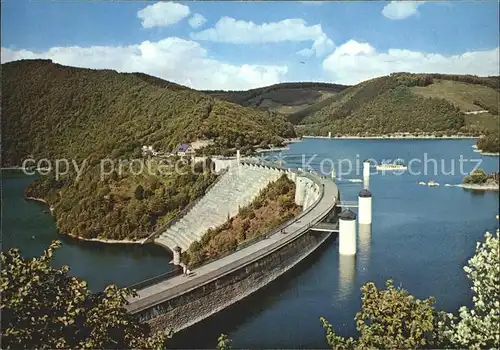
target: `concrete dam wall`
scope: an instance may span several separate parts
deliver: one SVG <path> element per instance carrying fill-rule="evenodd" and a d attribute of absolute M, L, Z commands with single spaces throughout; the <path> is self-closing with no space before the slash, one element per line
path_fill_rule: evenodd
<path fill-rule="evenodd" d="M 286 173 L 289 178 L 297 184 L 296 202 L 304 207 L 302 213 L 282 226 L 286 229 L 282 234 L 279 228 L 274 230 L 263 239 L 226 256 L 202 266 L 194 270 L 195 275 L 190 277 L 178 276 L 162 281 L 138 291 L 138 296 L 132 299 L 127 307 L 128 311 L 139 316 L 141 321 L 149 323 L 153 329 L 178 332 L 210 316 L 255 292 L 283 274 L 305 258 L 330 237 L 331 233 L 311 230 L 313 226 L 336 215 L 336 206 L 339 196 L 338 188 L 333 181 L 305 172 L 296 172 L 280 169 L 246 164 L 241 167 L 279 176 Z"/>
<path fill-rule="evenodd" d="M 248 296 L 277 278 L 290 269 L 317 248 L 329 237 L 331 233 L 310 231 L 263 258 L 251 263 L 244 267 L 216 279 L 201 286 L 196 287 L 189 291 L 138 313 L 141 321 L 149 323 L 154 330 L 166 330 L 171 329 L 175 332 L 186 328 L 214 314 L 232 304 Z"/>

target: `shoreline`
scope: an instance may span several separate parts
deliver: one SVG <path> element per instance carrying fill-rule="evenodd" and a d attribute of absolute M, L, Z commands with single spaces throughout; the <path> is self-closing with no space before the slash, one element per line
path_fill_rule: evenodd
<path fill-rule="evenodd" d="M 474 152 L 479 153 L 482 155 L 487 156 L 500 156 L 500 153 L 498 152 L 486 152 L 482 150 L 478 149 L 477 145 L 473 145 L 471 146 L 474 150 Z"/>
<path fill-rule="evenodd" d="M 131 240 L 120 240 L 106 239 L 92 238 L 92 239 L 80 237 L 69 234 L 58 232 L 59 234 L 67 236 L 77 240 L 90 242 L 94 242 L 110 244 L 143 244 L 146 238 L 139 240 L 135 241 Z M 49 206 L 48 202 L 41 198 L 32 197 L 24 196 L 25 200 L 28 200 L 37 202 L 42 203 L 48 206 L 52 216 L 54 216 L 54 210 L 53 206 Z"/>
<path fill-rule="evenodd" d="M 464 189 L 476 190 L 487 191 L 500 191 L 500 184 L 494 185 L 487 185 L 469 184 L 459 184 L 454 186 L 459 187 L 460 187 Z"/>
<path fill-rule="evenodd" d="M 49 205 L 49 203 L 43 199 L 42 198 L 38 198 L 34 197 L 24 196 L 25 200 L 37 201 L 38 202 L 43 203 L 47 205 Z"/>
<path fill-rule="evenodd" d="M 276 152 L 277 151 L 285 151 L 289 150 L 289 147 L 274 147 L 272 148 L 264 149 L 260 149 L 260 148 L 255 150 L 256 153 Z"/>
<path fill-rule="evenodd" d="M 136 240 L 138 241 L 128 240 L 120 240 L 106 239 L 92 238 L 92 239 L 74 236 L 73 235 L 61 233 L 62 234 L 70 237 L 76 240 L 84 241 L 89 242 L 95 242 L 109 244 L 137 244 L 142 245 L 145 240 L 146 239 Z"/>
<path fill-rule="evenodd" d="M 368 139 L 380 140 L 378 139 L 385 140 L 389 139 L 400 140 L 411 139 L 416 140 L 420 140 L 435 139 L 439 140 L 444 139 L 477 139 L 479 136 L 467 136 L 459 135 L 445 136 L 423 135 L 393 135 L 371 136 L 330 136 L 332 137 L 324 136 L 304 135 L 303 138 L 308 139 L 348 139 L 361 140 L 365 139 L 370 140 Z"/>
<path fill-rule="evenodd" d="M 481 155 L 488 156 L 500 156 L 500 153 L 490 152 L 484 152 L 480 150 L 478 151 Z"/>
<path fill-rule="evenodd" d="M 283 144 L 288 144 L 301 142 L 303 140 L 299 137 L 297 138 L 287 139 L 283 140 Z"/>

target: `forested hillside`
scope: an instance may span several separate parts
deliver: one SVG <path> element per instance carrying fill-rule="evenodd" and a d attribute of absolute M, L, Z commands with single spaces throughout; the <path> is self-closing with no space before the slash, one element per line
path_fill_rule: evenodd
<path fill-rule="evenodd" d="M 168 152 L 182 142 L 190 142 L 200 139 L 213 139 L 219 150 L 263 144 L 281 143 L 283 137 L 295 136 L 293 126 L 282 117 L 213 98 L 190 89 L 142 74 L 122 74 L 109 70 L 93 70 L 62 66 L 46 60 L 26 60 L 2 64 L 2 165 L 20 165 L 24 159 L 31 157 L 37 160 L 45 158 L 54 163 L 54 159 L 68 159 L 71 165 L 69 173 L 58 180 L 53 172 L 37 181 L 25 191 L 27 196 L 43 198 L 53 207 L 59 231 L 73 235 L 88 238 L 136 239 L 146 236 L 159 225 L 171 218 L 195 199 L 203 194 L 215 177 L 203 165 L 183 164 L 175 172 L 173 168 L 163 169 L 156 161 L 149 164 L 141 160 L 132 169 L 130 161 L 120 172 L 116 167 L 119 159 L 141 159 L 140 147 L 151 144 L 155 149 Z M 115 164 L 115 170 L 102 177 L 101 160 L 108 159 Z M 78 180 L 73 161 L 84 170 Z M 146 170 L 138 171 L 141 166 Z"/>
<path fill-rule="evenodd" d="M 343 85 L 326 83 L 306 82 L 297 82 L 295 83 L 282 83 L 246 91 L 202 91 L 205 93 L 214 97 L 236 103 L 243 106 L 254 107 L 264 110 L 280 113 L 286 115 L 290 115 L 314 108 L 316 104 L 320 103 L 348 87 Z M 293 122 L 292 118 L 288 119 Z"/>
<path fill-rule="evenodd" d="M 42 60 L 28 60 L 2 64 L 2 99 L 4 164 L 16 165 L 29 154 L 51 158 L 68 156 L 82 158 L 90 157 L 96 159 L 112 155 L 116 157 L 130 155 L 143 145 L 151 145 L 160 150 L 170 150 L 179 143 L 205 139 L 214 139 L 220 145 L 230 148 L 237 143 L 241 145 L 257 145 L 265 140 L 271 143 L 281 137 L 292 137 L 294 133 L 292 125 L 279 116 L 270 119 L 268 114 L 216 99 L 189 89 L 160 88 L 151 82 L 156 78 L 145 79 L 132 74 L 122 74 L 109 70 L 95 70 L 67 67 Z"/>
<path fill-rule="evenodd" d="M 499 82 L 498 77 L 482 77 L 456 75 L 396 73 L 389 76 L 373 79 L 348 88 L 328 99 L 328 104 L 308 115 L 303 115 L 295 120 L 300 121 L 298 129 L 301 134 L 325 135 L 331 132 L 335 135 L 381 135 L 408 132 L 440 135 L 465 134 L 476 135 L 493 133 L 498 134 L 499 116 L 498 118 Z"/>

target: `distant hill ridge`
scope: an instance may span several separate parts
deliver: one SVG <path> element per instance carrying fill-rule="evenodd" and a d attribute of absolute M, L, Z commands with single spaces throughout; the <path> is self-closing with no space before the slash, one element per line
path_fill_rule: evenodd
<path fill-rule="evenodd" d="M 396 73 L 388 76 L 372 79 L 347 88 L 330 98 L 308 114 L 296 115 L 289 115 L 288 118 L 298 124 L 298 130 L 301 134 L 326 135 L 330 132 L 335 135 L 380 135 L 409 132 L 414 133 L 433 133 L 437 135 L 467 134 L 474 135 L 497 133 L 499 124 L 498 103 L 500 94 L 499 77 L 480 77 L 468 75 L 424 74 Z M 464 113 L 482 110 L 480 114 Z"/>
<path fill-rule="evenodd" d="M 344 85 L 319 82 L 291 82 L 289 83 L 281 83 L 245 91 L 224 91 L 220 90 L 208 91 L 202 91 L 211 96 L 245 106 L 252 107 L 287 115 L 299 112 L 309 108 L 342 91 L 348 87 Z M 289 118 L 292 122 L 294 118 Z"/>

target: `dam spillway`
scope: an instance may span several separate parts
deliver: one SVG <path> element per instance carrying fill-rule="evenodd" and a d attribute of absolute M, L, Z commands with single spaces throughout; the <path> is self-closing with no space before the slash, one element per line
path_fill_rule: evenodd
<path fill-rule="evenodd" d="M 319 186 L 312 180 L 304 176 L 299 176 L 294 172 L 281 168 L 250 163 L 232 164 L 228 169 L 208 192 L 198 201 L 194 207 L 174 224 L 166 229 L 155 239 L 155 243 L 162 245 L 173 251 L 177 245 L 185 252 L 193 242 L 201 239 L 208 229 L 217 227 L 225 223 L 228 219 L 237 215 L 240 209 L 250 204 L 266 186 L 284 174 L 296 183 L 296 191 L 295 202 L 306 210 L 319 196 Z"/>

